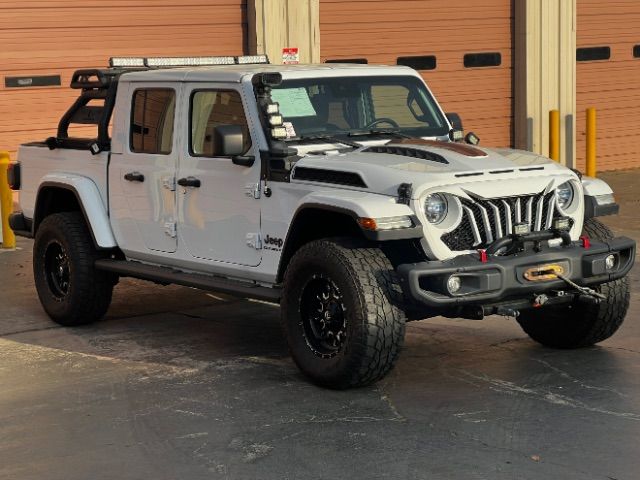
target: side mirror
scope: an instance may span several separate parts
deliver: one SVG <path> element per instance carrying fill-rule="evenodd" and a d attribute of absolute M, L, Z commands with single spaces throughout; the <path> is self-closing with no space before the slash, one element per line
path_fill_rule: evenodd
<path fill-rule="evenodd" d="M 215 127 L 214 133 L 215 139 L 215 144 L 220 155 L 227 157 L 235 157 L 243 154 L 245 149 L 244 144 L 244 130 L 242 126 L 238 125 L 222 125 Z"/>
<path fill-rule="evenodd" d="M 445 113 L 446 117 L 449 122 L 454 130 L 458 130 L 463 131 L 464 129 L 462 120 L 459 114 L 455 113 Z"/>

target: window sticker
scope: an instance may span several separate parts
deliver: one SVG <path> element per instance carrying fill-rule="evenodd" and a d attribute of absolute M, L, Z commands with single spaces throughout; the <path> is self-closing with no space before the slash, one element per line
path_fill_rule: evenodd
<path fill-rule="evenodd" d="M 297 88 L 274 89 L 271 93 L 271 97 L 273 101 L 279 103 L 281 114 L 286 118 L 290 118 L 316 116 L 317 114 L 310 100 L 309 95 L 304 87 Z"/>

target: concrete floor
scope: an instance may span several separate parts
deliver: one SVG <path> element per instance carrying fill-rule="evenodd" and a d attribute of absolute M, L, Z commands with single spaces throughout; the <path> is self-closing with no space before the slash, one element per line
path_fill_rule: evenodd
<path fill-rule="evenodd" d="M 553 351 L 531 342 L 513 321 L 497 317 L 480 322 L 437 319 L 408 325 L 406 346 L 394 373 L 374 387 L 344 392 L 325 391 L 309 384 L 292 364 L 280 333 L 277 307 L 178 287 L 163 287 L 126 279 L 117 286 L 109 316 L 97 325 L 73 329 L 59 327 L 49 321 L 37 301 L 31 274 L 31 241 L 21 240 L 18 250 L 0 253 L 0 445 L 0 479 L 106 479 L 381 479 L 638 479 L 640 470 L 640 325 L 639 268 L 632 273 L 633 297 L 630 313 L 618 334 L 598 347 L 577 351 Z M 623 206 L 621 217 L 606 219 L 619 232 L 640 239 L 640 211 L 635 191 L 640 172 L 606 174 Z"/>

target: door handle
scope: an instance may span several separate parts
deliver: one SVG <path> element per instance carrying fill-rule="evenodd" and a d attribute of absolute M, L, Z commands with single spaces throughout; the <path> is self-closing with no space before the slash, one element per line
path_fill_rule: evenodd
<path fill-rule="evenodd" d="M 183 187 L 190 187 L 199 188 L 201 185 L 201 180 L 194 177 L 190 176 L 188 177 L 182 178 L 177 181 L 177 184 Z"/>
<path fill-rule="evenodd" d="M 141 172 L 133 171 L 135 172 L 130 172 L 124 175 L 124 179 L 131 182 L 144 182 L 144 176 Z"/>

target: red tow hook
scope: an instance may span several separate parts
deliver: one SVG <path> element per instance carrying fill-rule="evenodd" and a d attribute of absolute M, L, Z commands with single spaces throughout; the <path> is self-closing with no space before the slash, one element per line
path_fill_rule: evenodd
<path fill-rule="evenodd" d="M 580 241 L 582 242 L 582 247 L 585 249 L 589 249 L 591 246 L 590 238 L 588 236 L 584 235 L 580 237 Z"/>
<path fill-rule="evenodd" d="M 485 249 L 479 249 L 478 252 L 481 263 L 487 263 L 488 261 L 488 255 Z"/>

